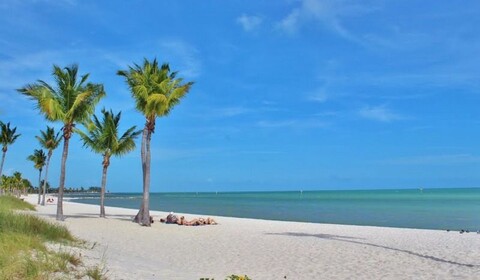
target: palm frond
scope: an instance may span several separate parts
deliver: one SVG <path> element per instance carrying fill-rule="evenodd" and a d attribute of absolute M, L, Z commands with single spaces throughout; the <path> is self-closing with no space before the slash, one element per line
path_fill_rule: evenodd
<path fill-rule="evenodd" d="M 28 84 L 24 87 L 17 90 L 36 102 L 37 107 L 47 120 L 54 121 L 59 121 L 69 126 L 73 124 L 87 119 L 93 114 L 95 106 L 105 94 L 102 85 L 94 84 L 90 83 L 86 84 L 89 74 L 82 75 L 79 80 L 77 79 L 78 73 L 78 65 L 74 64 L 63 68 L 53 64 L 52 72 L 52 76 L 55 82 L 53 86 L 41 80 L 34 84 Z"/>
<path fill-rule="evenodd" d="M 33 154 L 28 156 L 27 159 L 33 162 L 34 164 L 34 168 L 41 170 L 46 163 L 46 155 L 42 149 L 35 149 Z"/>
<path fill-rule="evenodd" d="M 61 142 L 62 141 L 62 137 L 59 132 L 55 133 L 55 129 L 52 127 L 47 126 L 47 127 L 46 131 L 40 131 L 40 136 L 35 136 L 36 138 L 39 142 L 41 146 L 49 151 L 49 154 L 51 154 L 53 150 L 57 148 Z"/>
<path fill-rule="evenodd" d="M 16 132 L 17 128 L 16 127 L 12 128 L 10 127 L 10 123 L 6 123 L 0 122 L 0 143 L 3 147 L 5 150 L 7 146 L 8 146 L 14 143 L 19 136 L 21 136 L 21 134 L 17 134 Z"/>
<path fill-rule="evenodd" d="M 94 152 L 104 155 L 123 155 L 131 151 L 135 148 L 135 140 L 142 131 L 135 131 L 136 127 L 134 126 L 127 129 L 119 138 L 119 128 L 121 116 L 121 112 L 116 114 L 111 110 L 101 109 L 102 119 L 95 115 L 93 116 L 89 127 L 85 131 L 77 130 L 77 132 L 80 136 L 85 147 L 89 147 Z"/>

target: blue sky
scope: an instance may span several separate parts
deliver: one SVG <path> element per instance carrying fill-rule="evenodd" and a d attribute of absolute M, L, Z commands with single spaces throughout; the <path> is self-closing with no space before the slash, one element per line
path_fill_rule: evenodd
<path fill-rule="evenodd" d="M 293 0 L 263 1 L 147 1 L 7 0 L 0 2 L 0 120 L 12 123 L 22 135 L 8 151 L 4 169 L 7 174 L 19 169 L 31 182 L 36 182 L 37 172 L 25 158 L 39 146 L 34 137 L 48 124 L 34 109 L 34 104 L 14 90 L 39 79 L 51 82 L 52 64 L 63 66 L 78 62 L 81 73 L 90 73 L 90 81 L 104 84 L 108 95 L 98 107 L 122 111 L 123 130 L 132 125 L 143 126 L 144 120 L 134 108 L 132 99 L 123 79 L 115 72 L 146 58 L 166 62 L 186 80 L 196 82 L 189 94 L 168 118 L 159 119 L 152 141 L 152 191 L 212 191 L 448 187 L 480 187 L 480 109 L 480 5 L 478 1 L 349 1 Z M 70 145 L 66 185 L 75 187 L 101 185 L 101 156 L 84 149 L 76 135 Z M 109 171 L 108 190 L 141 192 L 142 186 L 139 149 L 122 158 L 113 158 Z M 61 148 L 54 153 L 49 177 L 52 184 L 58 185 Z"/>

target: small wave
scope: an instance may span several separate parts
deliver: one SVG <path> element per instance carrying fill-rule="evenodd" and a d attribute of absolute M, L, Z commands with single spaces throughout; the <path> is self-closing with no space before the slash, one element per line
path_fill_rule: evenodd
<path fill-rule="evenodd" d="M 98 196 L 85 196 L 83 197 L 64 197 L 65 200 L 88 200 L 93 199 L 97 200 L 101 198 Z M 139 196 L 121 197 L 116 197 L 106 196 L 105 199 L 116 199 L 120 200 L 121 199 L 128 200 L 141 199 L 141 197 Z"/>
<path fill-rule="evenodd" d="M 94 196 L 96 197 L 91 196 L 93 197 L 64 197 L 65 200 L 77 200 L 92 199 L 100 199 L 100 197 Z"/>

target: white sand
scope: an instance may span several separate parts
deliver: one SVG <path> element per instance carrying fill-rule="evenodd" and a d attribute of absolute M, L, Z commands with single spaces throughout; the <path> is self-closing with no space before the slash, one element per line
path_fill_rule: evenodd
<path fill-rule="evenodd" d="M 106 207 L 107 219 L 98 218 L 99 206 L 64 202 L 65 221 L 61 223 L 67 226 L 75 236 L 97 245 L 84 256 L 98 262 L 105 262 L 109 279 L 189 279 L 212 278 L 220 280 L 231 274 L 246 274 L 254 280 L 277 279 L 480 279 L 480 234 L 426 230 L 302 223 L 219 217 L 214 217 L 220 225 L 212 226 L 181 226 L 158 223 L 159 218 L 167 216 L 165 212 L 152 211 L 155 221 L 151 228 L 140 226 L 130 221 L 137 211 L 129 209 Z M 56 213 L 56 205 L 37 206 L 37 214 L 53 221 Z M 29 195 L 28 201 L 36 204 L 36 196 Z M 186 218 L 190 219 L 198 216 L 186 214 Z"/>

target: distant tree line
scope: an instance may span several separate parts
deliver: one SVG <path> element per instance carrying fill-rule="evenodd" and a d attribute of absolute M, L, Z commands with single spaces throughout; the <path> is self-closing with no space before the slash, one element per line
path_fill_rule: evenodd
<path fill-rule="evenodd" d="M 5 194 L 10 194 L 18 196 L 22 194 L 33 193 L 38 193 L 38 187 L 34 187 L 28 179 L 23 178 L 22 173 L 18 172 L 14 172 L 12 176 L 2 175 L 0 178 L 0 195 Z M 65 190 L 66 193 L 101 193 L 101 187 L 93 186 L 88 187 L 66 187 Z M 58 188 L 52 188 L 48 182 L 45 183 L 43 179 L 39 186 L 45 186 L 46 192 L 49 193 L 58 193 Z"/>
<path fill-rule="evenodd" d="M 64 190 L 65 193 L 97 193 L 101 192 L 101 187 L 92 186 L 87 188 L 83 187 L 76 187 L 78 188 L 72 187 L 65 187 Z M 47 188 L 48 192 L 52 193 L 56 193 L 58 192 L 58 188 Z"/>

